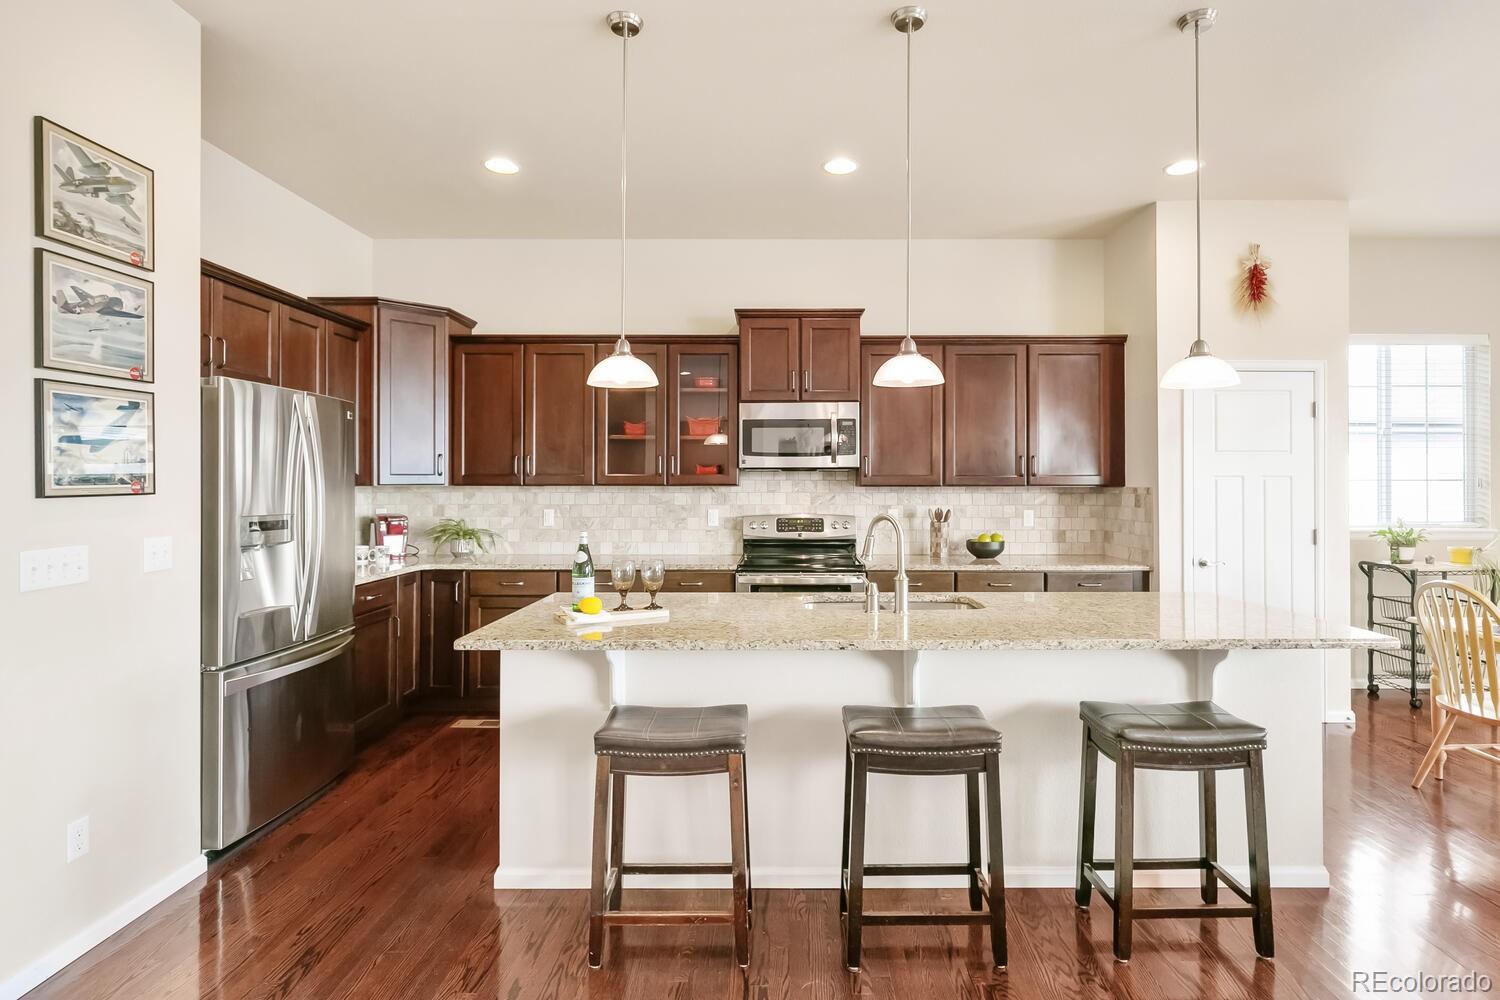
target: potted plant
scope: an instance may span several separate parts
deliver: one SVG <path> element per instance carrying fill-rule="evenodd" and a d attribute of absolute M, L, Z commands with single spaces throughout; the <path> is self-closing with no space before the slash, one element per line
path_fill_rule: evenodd
<path fill-rule="evenodd" d="M 1399 564 L 1409 564 L 1414 562 L 1416 557 L 1416 546 L 1427 538 L 1425 530 L 1407 526 L 1399 517 L 1393 524 L 1371 533 L 1371 537 L 1378 537 L 1384 540 L 1389 547 L 1391 562 Z"/>
<path fill-rule="evenodd" d="M 472 558 L 476 549 L 487 552 L 489 540 L 494 539 L 494 532 L 488 529 L 471 527 L 463 519 L 445 518 L 435 523 L 427 533 L 437 546 L 448 544 L 452 556 Z"/>

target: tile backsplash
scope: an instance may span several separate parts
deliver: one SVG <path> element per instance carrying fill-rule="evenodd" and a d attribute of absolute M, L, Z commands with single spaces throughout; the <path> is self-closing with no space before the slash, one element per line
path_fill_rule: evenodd
<path fill-rule="evenodd" d="M 740 546 L 740 519 L 751 514 L 803 512 L 856 515 L 862 527 L 871 516 L 894 509 L 906 527 L 909 550 L 926 551 L 930 508 L 952 507 L 951 544 L 961 548 L 963 539 L 985 531 L 1004 531 L 1008 551 L 1029 555 L 1100 555 L 1150 564 L 1152 552 L 1152 500 L 1150 488 L 1068 488 L 857 487 L 854 472 L 796 472 L 741 470 L 739 485 L 720 487 L 379 487 L 357 489 L 356 510 L 362 533 L 368 535 L 368 518 L 378 511 L 409 515 L 419 548 L 430 549 L 425 530 L 440 517 L 458 517 L 496 532 L 495 551 L 563 555 L 573 552 L 579 530 L 587 530 L 596 559 L 621 549 L 660 556 L 738 553 Z M 892 551 L 892 533 L 880 532 L 875 551 Z M 1023 528 L 1024 510 L 1034 511 L 1035 525 Z M 545 511 L 554 510 L 554 526 L 544 527 Z M 708 524 L 716 512 L 717 526 Z"/>

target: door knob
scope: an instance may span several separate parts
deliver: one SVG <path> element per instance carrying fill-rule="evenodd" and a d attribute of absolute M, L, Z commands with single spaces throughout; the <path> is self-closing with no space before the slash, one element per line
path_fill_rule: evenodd
<path fill-rule="evenodd" d="M 1211 561 L 1202 557 L 1197 560 L 1197 566 L 1201 568 L 1206 568 L 1210 566 L 1221 566 L 1226 565 L 1225 561 L 1219 560 Z"/>

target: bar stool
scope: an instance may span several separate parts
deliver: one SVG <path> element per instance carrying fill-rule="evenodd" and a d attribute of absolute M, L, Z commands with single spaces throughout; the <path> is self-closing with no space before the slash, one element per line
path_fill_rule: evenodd
<path fill-rule="evenodd" d="M 840 911 L 845 923 L 847 968 L 857 970 L 861 963 L 861 940 L 863 925 L 990 924 L 994 965 L 1003 969 L 1007 964 L 999 768 L 1002 734 L 990 724 L 976 706 L 933 707 L 844 706 L 843 711 L 846 745 L 843 840 Z M 907 775 L 966 775 L 968 861 L 948 864 L 868 864 L 864 861 L 868 774 L 872 773 Z M 914 875 L 960 874 L 968 877 L 970 913 L 865 913 L 863 907 L 864 875 Z M 987 876 L 982 860 L 979 779 L 984 774 L 989 863 Z M 987 901 L 990 913 L 982 912 Z"/>
<path fill-rule="evenodd" d="M 597 761 L 593 829 L 588 961 L 591 968 L 601 967 L 605 924 L 655 925 L 732 924 L 736 959 L 740 966 L 748 966 L 751 900 L 745 772 L 748 714 L 745 704 L 704 707 L 663 707 L 616 705 L 593 737 Z M 729 775 L 731 863 L 629 864 L 623 860 L 625 794 L 627 775 L 679 776 L 717 773 Z M 623 911 L 619 905 L 624 875 L 728 874 L 732 878 L 733 902 L 729 911 Z"/>
<path fill-rule="evenodd" d="M 1262 754 L 1266 746 L 1266 729 L 1229 714 L 1212 702 L 1136 705 L 1085 701 L 1080 704 L 1080 717 L 1084 724 L 1076 903 L 1086 909 L 1095 887 L 1113 910 L 1114 955 L 1119 962 L 1128 961 L 1131 953 L 1133 919 L 1251 917 L 1257 953 L 1269 959 L 1274 954 Z M 1138 768 L 1198 772 L 1200 852 L 1197 858 L 1135 859 L 1133 846 L 1135 773 Z M 1244 769 L 1249 852 L 1250 887 L 1243 885 L 1217 862 L 1216 771 Z M 1135 907 L 1133 897 L 1133 872 L 1137 870 L 1199 870 L 1202 906 Z M 1098 862 L 1093 855 L 1098 756 L 1101 752 L 1116 764 L 1115 860 Z M 1221 881 L 1247 905 L 1218 905 L 1218 885 Z M 1098 872 L 1114 870 L 1115 890 L 1109 891 Z"/>

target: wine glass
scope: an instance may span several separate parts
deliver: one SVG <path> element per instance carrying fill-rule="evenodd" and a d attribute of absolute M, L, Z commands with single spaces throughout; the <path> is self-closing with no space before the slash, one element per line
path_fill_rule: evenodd
<path fill-rule="evenodd" d="M 614 560 L 611 567 L 611 584 L 620 596 L 620 602 L 615 611 L 628 610 L 627 595 L 634 584 L 637 570 L 635 563 L 630 559 L 621 557 Z"/>
<path fill-rule="evenodd" d="M 664 583 L 665 568 L 663 561 L 659 559 L 643 561 L 640 565 L 639 570 L 642 583 L 651 598 L 646 610 L 662 610 L 655 600 Z"/>

